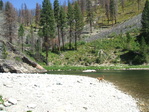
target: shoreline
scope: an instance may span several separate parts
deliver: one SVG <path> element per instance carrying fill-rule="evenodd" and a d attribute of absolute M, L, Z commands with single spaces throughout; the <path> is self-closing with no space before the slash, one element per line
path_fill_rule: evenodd
<path fill-rule="evenodd" d="M 110 66 L 44 66 L 44 68 L 48 71 L 76 71 L 91 70 L 149 70 L 149 65 L 145 65 L 133 66 L 125 66 L 127 65 L 123 66 L 112 66 L 108 65 Z"/>
<path fill-rule="evenodd" d="M 9 107 L 5 107 L 6 112 L 21 112 L 19 111 L 25 112 L 29 110 L 32 110 L 36 112 L 91 112 L 129 112 L 127 111 L 135 112 L 139 112 L 139 109 L 137 105 L 137 101 L 129 95 L 117 89 L 118 88 L 111 83 L 106 81 L 100 82 L 97 79 L 83 76 L 70 76 L 66 75 L 38 74 L 1 74 L 0 72 L 0 88 L 2 93 L 0 93 L 5 99 L 13 98 L 17 100 L 17 104 Z M 28 108 L 29 103 L 30 104 L 34 105 L 34 108 Z"/>

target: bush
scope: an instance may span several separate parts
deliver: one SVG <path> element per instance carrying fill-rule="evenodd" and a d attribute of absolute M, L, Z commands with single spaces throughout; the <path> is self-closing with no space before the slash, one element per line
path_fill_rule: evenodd
<path fill-rule="evenodd" d="M 3 47 L 3 50 L 2 55 L 3 59 L 6 59 L 8 54 L 7 50 L 6 49 L 6 45 L 4 43 L 2 47 Z"/>
<path fill-rule="evenodd" d="M 2 96 L 0 96 L 0 104 L 3 104 L 4 102 Z"/>

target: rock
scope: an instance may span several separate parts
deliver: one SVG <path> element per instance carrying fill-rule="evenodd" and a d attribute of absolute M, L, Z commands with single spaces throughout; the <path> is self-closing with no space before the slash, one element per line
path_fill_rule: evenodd
<path fill-rule="evenodd" d="M 44 68 L 38 64 L 36 66 L 37 69 L 44 70 Z"/>
<path fill-rule="evenodd" d="M 86 107 L 82 107 L 86 110 L 89 108 Z"/>
<path fill-rule="evenodd" d="M 56 85 L 63 85 L 60 83 L 56 83 Z"/>
<path fill-rule="evenodd" d="M 13 98 L 9 98 L 8 101 L 8 103 L 11 103 L 13 105 L 17 105 L 17 100 Z"/>
<path fill-rule="evenodd" d="M 3 84 L 3 86 L 10 88 L 12 88 L 14 87 L 10 84 L 5 84 L 7 83 Z"/>
<path fill-rule="evenodd" d="M 0 72 L 5 73 L 11 72 L 12 73 L 21 73 L 20 70 L 16 69 L 17 65 L 18 64 L 14 61 L 12 60 L 0 60 L 0 64 L 1 62 L 0 67 Z M 19 65 L 19 67 L 20 67 L 20 66 Z"/>
<path fill-rule="evenodd" d="M 141 101 L 140 106 L 145 106 L 145 104 L 146 103 L 142 102 Z"/>
<path fill-rule="evenodd" d="M 6 107 L 10 107 L 12 104 L 7 101 L 8 102 L 4 102 L 4 106 Z"/>
<path fill-rule="evenodd" d="M 84 72 L 96 72 L 96 70 L 83 70 L 85 71 L 81 71 Z"/>
<path fill-rule="evenodd" d="M 80 83 L 80 81 L 76 81 L 79 83 Z"/>
<path fill-rule="evenodd" d="M 4 110 L 4 106 L 2 105 L 0 105 L 0 112 L 3 110 Z"/>
<path fill-rule="evenodd" d="M 15 59 L 8 60 L 7 58 L 7 60 L 1 59 L 0 60 L 0 72 L 5 73 L 10 73 L 8 72 L 13 73 L 33 73 L 46 72 L 46 70 L 44 68 L 37 64 L 36 66 L 34 62 L 34 65 L 32 62 L 33 65 L 28 64 L 25 62 L 19 61 L 15 61 Z"/>
<path fill-rule="evenodd" d="M 35 104 L 30 104 L 26 106 L 30 109 L 35 109 L 37 105 Z"/>

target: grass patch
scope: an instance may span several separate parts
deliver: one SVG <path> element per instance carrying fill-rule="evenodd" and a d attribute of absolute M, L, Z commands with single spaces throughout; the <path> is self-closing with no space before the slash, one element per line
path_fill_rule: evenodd
<path fill-rule="evenodd" d="M 4 101 L 2 96 L 0 96 L 0 104 L 4 104 Z"/>
<path fill-rule="evenodd" d="M 119 64 L 120 65 L 113 65 L 109 66 L 111 65 L 107 66 L 44 66 L 45 69 L 49 71 L 76 71 L 91 70 L 128 70 L 131 69 L 129 70 L 133 69 L 137 69 L 135 70 L 139 69 L 137 70 L 145 69 L 149 69 L 149 65 L 135 65 L 131 66 L 127 65 L 123 65 Z"/>

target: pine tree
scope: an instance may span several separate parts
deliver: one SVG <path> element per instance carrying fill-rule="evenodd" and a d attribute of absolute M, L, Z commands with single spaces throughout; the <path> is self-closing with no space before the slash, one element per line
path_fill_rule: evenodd
<path fill-rule="evenodd" d="M 86 0 L 80 0 L 79 3 L 79 4 L 81 8 L 81 10 L 84 16 L 85 10 L 85 5 L 86 7 L 85 3 L 86 5 Z"/>
<path fill-rule="evenodd" d="M 0 0 L 0 10 L 4 9 L 3 8 L 3 2 L 4 1 Z"/>
<path fill-rule="evenodd" d="M 141 21 L 142 25 L 141 34 L 144 38 L 146 43 L 149 45 L 149 0 L 146 0 L 145 6 L 143 11 L 142 14 L 142 20 Z"/>
<path fill-rule="evenodd" d="M 115 0 L 110 0 L 110 16 L 112 23 L 113 26 L 113 22 L 115 19 L 115 25 L 117 22 L 117 9 L 118 11 L 117 6 L 117 1 Z"/>
<path fill-rule="evenodd" d="M 72 49 L 72 37 L 73 39 L 72 33 L 74 25 L 74 13 L 72 5 L 69 1 L 68 4 L 68 11 L 67 16 L 69 28 L 69 49 Z"/>
<path fill-rule="evenodd" d="M 138 8 L 138 12 L 140 9 L 140 4 L 141 0 L 137 0 Z"/>
<path fill-rule="evenodd" d="M 24 29 L 23 24 L 21 24 L 18 30 L 18 33 L 19 41 L 21 37 L 22 45 L 22 53 L 24 50 L 24 46 L 23 48 L 24 43 L 23 39 L 24 33 Z"/>
<path fill-rule="evenodd" d="M 40 18 L 40 14 L 41 8 L 39 4 L 37 3 L 36 2 L 36 7 L 35 18 L 36 28 L 39 24 Z"/>
<path fill-rule="evenodd" d="M 132 38 L 129 32 L 127 32 L 126 35 L 127 39 L 126 40 L 126 48 L 129 50 L 131 50 L 131 38 Z"/>
<path fill-rule="evenodd" d="M 60 23 L 61 35 L 62 39 L 63 49 L 64 51 L 64 43 L 65 45 L 64 40 L 64 33 L 66 25 L 67 20 L 66 17 L 65 9 L 62 7 L 60 9 Z"/>
<path fill-rule="evenodd" d="M 8 38 L 9 42 L 12 43 L 14 38 L 15 38 L 16 34 L 15 36 L 16 32 L 16 12 L 13 6 L 10 2 L 6 2 L 5 9 L 5 21 L 4 25 L 5 33 L 5 37 Z"/>
<path fill-rule="evenodd" d="M 42 29 L 39 31 L 42 31 L 42 33 L 41 33 L 44 38 L 44 44 L 46 51 L 46 63 L 48 66 L 48 57 L 49 47 L 49 43 L 50 39 L 56 38 L 55 37 L 55 24 L 54 13 L 52 9 L 52 6 L 49 0 L 44 0 L 42 4 L 42 8 L 40 20 L 40 25 Z"/>
<path fill-rule="evenodd" d="M 35 44 L 34 40 L 35 42 L 34 37 L 33 25 L 31 25 L 30 33 L 31 43 L 31 49 L 33 54 L 35 51 Z"/>
<path fill-rule="evenodd" d="M 149 49 L 148 46 L 145 41 L 144 37 L 141 37 L 140 50 L 141 53 L 145 62 L 148 63 L 149 63 L 149 57 L 148 59 L 149 56 L 149 52 L 148 54 Z"/>
<path fill-rule="evenodd" d="M 58 42 L 59 46 L 59 52 L 60 50 L 60 30 L 59 32 L 60 29 L 59 20 L 60 8 L 58 0 L 55 0 L 54 3 L 54 15 L 57 26 L 58 40 L 59 44 Z"/>
<path fill-rule="evenodd" d="M 83 29 L 84 24 L 83 23 L 83 18 L 81 10 L 78 4 L 78 2 L 75 2 L 74 10 L 74 14 L 75 26 L 75 50 L 77 50 L 77 40 L 80 36 L 81 33 Z"/>
<path fill-rule="evenodd" d="M 90 25 L 90 32 L 92 33 L 93 20 L 93 16 L 92 5 L 91 0 L 87 0 L 86 2 L 86 6 L 87 10 L 86 8 L 87 12 L 86 11 L 87 15 L 87 21 Z"/>
<path fill-rule="evenodd" d="M 121 5 L 123 13 L 124 12 L 125 2 L 125 0 L 121 0 Z"/>
<path fill-rule="evenodd" d="M 103 3 L 105 6 L 105 14 L 107 18 L 108 23 L 109 25 L 110 17 L 110 5 L 109 7 L 110 3 L 109 0 L 104 1 Z"/>

